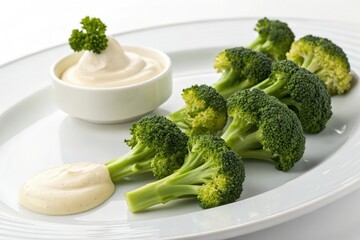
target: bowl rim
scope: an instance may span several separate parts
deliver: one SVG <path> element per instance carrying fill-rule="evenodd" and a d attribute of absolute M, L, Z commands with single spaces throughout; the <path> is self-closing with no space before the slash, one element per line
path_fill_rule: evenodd
<path fill-rule="evenodd" d="M 94 91 L 104 91 L 125 90 L 134 88 L 149 84 L 169 74 L 171 75 L 172 62 L 170 57 L 164 52 L 160 50 L 150 47 L 145 46 L 127 45 L 122 45 L 122 47 L 125 51 L 131 49 L 139 49 L 154 53 L 158 55 L 161 62 L 164 67 L 162 71 L 158 74 L 144 81 L 138 82 L 133 84 L 121 86 L 103 87 L 99 87 L 85 86 L 77 85 L 66 82 L 60 79 L 55 72 L 60 63 L 66 59 L 79 55 L 81 56 L 84 52 L 84 51 L 77 52 L 73 52 L 69 54 L 65 54 L 53 63 L 50 68 L 50 73 L 52 80 L 58 84 L 63 85 L 61 86 L 69 87 L 81 90 Z"/>

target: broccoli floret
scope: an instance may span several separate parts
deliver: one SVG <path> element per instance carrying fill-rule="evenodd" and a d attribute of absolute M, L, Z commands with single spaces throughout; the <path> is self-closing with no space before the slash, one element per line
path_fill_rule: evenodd
<path fill-rule="evenodd" d="M 106 29 L 106 25 L 98 18 L 91 18 L 87 16 L 81 20 L 82 28 L 81 30 L 76 29 L 72 30 L 72 33 L 68 41 L 71 48 L 76 51 L 88 50 L 98 54 L 103 50 L 106 49 L 108 40 L 106 34 L 105 35 Z"/>
<path fill-rule="evenodd" d="M 236 153 L 230 150 L 229 148 L 221 138 L 211 135 L 197 135 L 190 138 L 188 144 L 188 154 L 185 158 L 183 166 L 172 174 L 164 178 L 127 193 L 125 194 L 129 209 L 133 212 L 138 212 L 154 205 L 181 198 L 197 198 L 202 208 L 210 208 L 236 201 L 240 196 L 245 175 L 243 163 Z"/>
<path fill-rule="evenodd" d="M 287 59 L 294 61 L 297 64 L 315 74 L 326 84 L 330 95 L 342 94 L 349 90 L 351 86 L 351 82 L 352 78 L 350 72 L 350 66 L 346 55 L 342 49 L 330 40 L 325 38 L 308 35 L 299 39 L 293 43 L 287 55 Z"/>
<path fill-rule="evenodd" d="M 284 171 L 288 171 L 303 155 L 305 148 L 305 139 L 301 125 L 295 113 L 273 96 L 266 95 L 264 92 L 258 89 L 236 91 L 228 100 L 228 116 L 232 119 L 228 127 L 221 136 L 226 142 L 240 157 L 267 160 L 274 162 L 277 169 Z"/>
<path fill-rule="evenodd" d="M 258 32 L 258 36 L 248 47 L 248 48 L 261 52 L 265 54 L 271 58 L 276 61 L 286 59 L 286 54 L 289 50 L 291 45 L 295 39 L 295 35 L 286 23 L 278 20 L 270 20 L 267 18 L 263 18 L 258 21 L 254 30 Z"/>
<path fill-rule="evenodd" d="M 148 172 L 152 172 L 157 179 L 159 179 L 171 174 L 183 164 L 184 158 L 187 151 L 187 144 L 188 138 L 173 122 L 162 116 L 155 115 L 144 117 L 132 125 L 130 131 L 132 138 L 124 141 L 126 144 L 131 147 L 131 150 L 125 154 L 104 164 L 108 168 L 112 182 L 118 182 L 129 176 L 136 174 Z"/>
<path fill-rule="evenodd" d="M 241 47 L 237 47 L 228 49 L 218 54 L 215 60 L 214 68 L 220 73 L 223 73 L 218 81 L 214 83 L 213 87 L 223 96 L 227 98 L 232 94 L 238 90 L 250 88 L 268 77 L 271 72 L 271 64 L 272 60 L 268 57 L 265 54 Z"/>
<path fill-rule="evenodd" d="M 331 104 L 331 98 L 324 83 L 314 74 L 303 68 L 299 68 L 294 62 L 287 60 L 282 60 L 278 62 L 273 62 L 272 71 L 269 78 L 258 84 L 253 87 L 263 90 L 268 95 L 274 96 L 287 105 L 292 110 L 296 113 L 302 125 L 304 131 L 308 133 L 318 133 L 326 127 L 326 124 L 332 115 Z"/>
<path fill-rule="evenodd" d="M 177 125 L 182 131 L 188 135 L 205 134 L 210 134 L 215 135 L 225 127 L 227 120 L 227 114 L 226 101 L 213 87 L 206 85 L 194 85 L 183 90 L 182 95 L 186 105 L 177 111 L 170 114 L 166 117 Z"/>

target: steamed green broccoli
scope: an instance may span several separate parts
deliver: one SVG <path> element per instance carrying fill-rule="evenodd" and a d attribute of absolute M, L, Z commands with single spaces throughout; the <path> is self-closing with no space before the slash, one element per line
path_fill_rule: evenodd
<path fill-rule="evenodd" d="M 182 131 L 188 135 L 205 134 L 210 134 L 215 135 L 225 127 L 227 120 L 227 115 L 226 100 L 210 86 L 206 85 L 194 85 L 183 90 L 182 97 L 185 102 L 185 106 L 177 111 L 170 114 L 166 117 L 177 125 Z"/>
<path fill-rule="evenodd" d="M 267 18 L 263 18 L 258 21 L 254 30 L 258 32 L 258 37 L 247 47 L 250 49 L 261 52 L 265 54 L 271 58 L 276 61 L 286 59 L 286 54 L 289 50 L 291 45 L 294 40 L 295 36 L 294 34 L 287 24 L 278 20 L 270 20 Z"/>
<path fill-rule="evenodd" d="M 268 77 L 271 71 L 271 64 L 272 60 L 268 57 L 265 54 L 241 47 L 227 49 L 217 55 L 215 62 L 214 67 L 217 71 L 222 74 L 219 80 L 212 85 L 223 97 L 228 98 L 232 94 L 238 90 L 250 88 Z"/>
<path fill-rule="evenodd" d="M 256 89 L 249 89 L 237 91 L 228 100 L 228 116 L 232 119 L 228 127 L 221 136 L 225 141 L 240 157 L 267 160 L 274 162 L 277 169 L 284 171 L 288 171 L 303 155 L 305 148 L 305 139 L 301 125 L 295 113 L 273 96 L 266 95 L 263 91 Z"/>
<path fill-rule="evenodd" d="M 91 18 L 87 16 L 81 20 L 82 28 L 81 30 L 76 29 L 72 30 L 72 33 L 69 39 L 69 44 L 72 49 L 76 51 L 88 50 L 98 54 L 103 50 L 106 49 L 108 40 L 106 34 L 105 35 L 106 29 L 106 25 L 98 18 Z"/>
<path fill-rule="evenodd" d="M 330 40 L 325 38 L 308 35 L 299 39 L 293 43 L 287 55 L 287 59 L 291 60 L 300 66 L 316 74 L 327 86 L 330 95 L 342 94 L 349 90 L 351 86 L 351 82 L 352 78 L 350 72 L 350 66 L 346 55 L 342 49 Z"/>
<path fill-rule="evenodd" d="M 331 104 L 331 98 L 324 83 L 314 74 L 305 69 L 298 67 L 294 62 L 287 60 L 272 63 L 272 71 L 269 78 L 258 84 L 253 87 L 263 90 L 268 95 L 274 96 L 287 105 L 292 110 L 296 113 L 300 121 L 305 132 L 310 133 L 317 133 L 323 130 L 326 126 L 326 124 L 332 115 Z"/>
<path fill-rule="evenodd" d="M 132 138 L 128 140 L 125 140 L 126 144 L 131 147 L 131 150 L 122 156 L 121 156 L 104 164 L 108 168 L 112 182 L 117 182 L 123 180 L 124 178 L 135 174 L 147 172 L 152 172 L 157 179 L 159 179 L 171 174 L 183 164 L 184 158 L 187 151 L 187 144 L 188 138 L 174 123 L 162 116 L 155 115 L 144 117 L 132 125 L 130 131 Z"/>
<path fill-rule="evenodd" d="M 172 174 L 164 178 L 127 193 L 125 194 L 129 209 L 133 212 L 138 212 L 155 205 L 177 199 L 182 198 L 197 198 L 202 208 L 210 208 L 236 201 L 239 198 L 242 191 L 242 186 L 245 176 L 244 168 L 242 160 L 232 151 L 229 148 L 221 138 L 210 135 L 197 135 L 189 139 L 188 146 L 189 151 L 185 158 L 184 163 L 179 169 Z"/>

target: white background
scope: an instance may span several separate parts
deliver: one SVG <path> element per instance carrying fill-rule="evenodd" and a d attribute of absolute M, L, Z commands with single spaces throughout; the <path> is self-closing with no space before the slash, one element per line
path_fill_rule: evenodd
<path fill-rule="evenodd" d="M 56 1 L 51 0 L 0 0 L 0 65 L 6 62 L 41 49 L 67 42 L 70 30 L 79 25 L 79 19 L 87 15 L 101 18 L 108 26 L 107 32 L 111 34 L 133 29 L 178 22 L 186 22 L 195 20 L 246 17 L 283 17 L 300 18 L 321 19 L 334 21 L 355 22 L 360 23 L 360 5 L 358 0 L 303 0 L 299 1 L 289 0 L 168 0 L 63 0 Z"/>
<path fill-rule="evenodd" d="M 260 17 L 316 19 L 349 23 L 357 23 L 356 27 L 360 28 L 360 0 L 303 0 L 299 1 L 285 0 L 251 0 L 245 1 L 237 0 L 116 0 L 61 0 L 57 1 L 45 0 L 0 0 L 0 65 L 40 50 L 67 42 L 71 29 L 79 26 L 79 20 L 86 15 L 100 18 L 107 23 L 109 34 L 117 33 L 129 30 L 180 22 L 187 22 L 197 20 L 248 17 Z M 241 240 L 258 240 L 265 239 L 288 240 L 303 240 L 307 239 L 322 240 L 360 240 L 360 189 L 350 194 L 334 202 L 311 213 L 277 226 L 237 238 Z"/>

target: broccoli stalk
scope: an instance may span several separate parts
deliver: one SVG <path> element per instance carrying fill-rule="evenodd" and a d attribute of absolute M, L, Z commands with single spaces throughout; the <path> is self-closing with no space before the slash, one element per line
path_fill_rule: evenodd
<path fill-rule="evenodd" d="M 106 29 L 106 25 L 98 18 L 91 18 L 87 16 L 81 20 L 82 29 L 80 30 L 76 29 L 72 30 L 72 33 L 68 41 L 71 48 L 75 51 L 80 51 L 85 50 L 92 51 L 95 53 L 100 54 L 102 50 L 106 49 L 108 40 L 106 34 L 105 35 Z"/>
<path fill-rule="evenodd" d="M 267 79 L 266 79 L 251 88 L 257 88 L 262 90 L 269 95 L 274 96 L 278 98 L 282 98 L 284 96 L 288 95 L 289 90 L 287 89 L 287 85 L 293 74 L 299 70 L 299 68 L 296 64 L 291 61 L 285 60 L 279 60 L 281 61 L 272 62 L 271 71 L 271 73 Z"/>
<path fill-rule="evenodd" d="M 305 139 L 301 125 L 296 115 L 287 106 L 283 104 L 274 97 L 266 95 L 263 91 L 256 89 L 236 91 L 228 100 L 228 116 L 232 119 L 222 136 L 225 141 L 240 157 L 267 160 L 275 163 L 276 168 L 283 171 L 287 171 L 292 168 L 297 161 L 302 157 L 305 147 Z"/>
<path fill-rule="evenodd" d="M 276 61 L 286 59 L 286 54 L 290 48 L 292 43 L 294 40 L 295 36 L 294 34 L 287 24 L 278 20 L 270 20 L 267 18 L 263 18 L 258 21 L 254 30 L 258 32 L 258 37 L 247 47 L 250 49 L 261 52 L 265 54 L 271 58 Z"/>
<path fill-rule="evenodd" d="M 298 65 L 317 75 L 326 85 L 330 95 L 342 94 L 350 89 L 352 77 L 350 73 L 350 65 L 344 50 L 328 39 L 310 35 L 306 35 L 293 43 L 289 51 L 286 55 L 288 60 L 294 61 Z"/>
<path fill-rule="evenodd" d="M 187 151 L 187 136 L 173 123 L 164 117 L 155 115 L 144 117 L 137 122 L 133 124 L 130 130 L 132 138 L 124 141 L 131 147 L 131 150 L 125 154 L 106 163 L 105 164 L 109 171 L 111 179 L 115 183 L 120 181 L 129 176 L 136 174 L 148 172 L 152 172 L 157 179 L 159 179 L 171 174 L 183 164 L 184 158 Z"/>
<path fill-rule="evenodd" d="M 271 152 L 268 152 L 261 148 L 262 147 L 260 143 L 261 131 L 258 129 L 254 131 L 254 125 L 247 122 L 240 118 L 234 118 L 232 123 L 227 130 L 223 133 L 222 138 L 227 140 L 227 143 L 231 146 L 233 151 L 237 152 L 242 153 L 241 157 L 250 158 L 256 158 L 260 157 L 262 159 L 266 159 L 274 157 Z M 253 149 L 250 151 L 245 151 L 249 149 Z"/>
<path fill-rule="evenodd" d="M 238 90 L 250 88 L 268 77 L 271 71 L 271 64 L 272 60 L 264 54 L 259 52 L 253 51 L 249 49 L 241 47 L 227 49 L 218 54 L 215 60 L 214 68 L 221 74 L 220 79 L 216 81 L 213 85 L 216 91 L 226 98 Z"/>
<path fill-rule="evenodd" d="M 152 172 L 152 161 L 156 154 L 154 150 L 140 143 L 139 143 L 129 151 L 125 154 L 106 163 L 105 164 L 109 171 L 113 182 L 117 182 L 131 175 L 136 174 L 148 172 Z"/>
<path fill-rule="evenodd" d="M 188 147 L 189 151 L 181 168 L 180 168 L 172 174 L 164 178 L 127 193 L 125 194 L 129 209 L 133 212 L 138 212 L 155 205 L 168 202 L 180 198 L 198 198 L 201 208 L 209 208 L 233 202 L 239 198 L 242 191 L 242 186 L 245 176 L 244 167 L 240 158 L 232 151 L 228 147 L 223 140 L 218 137 L 210 135 L 197 135 L 189 139 Z"/>
<path fill-rule="evenodd" d="M 226 100 L 221 95 L 217 93 L 215 89 L 207 85 L 194 85 L 183 90 L 182 97 L 185 102 L 185 106 L 169 115 L 166 117 L 176 124 L 182 131 L 188 135 L 205 134 L 210 134 L 214 135 L 223 129 L 227 121 L 227 117 Z"/>

